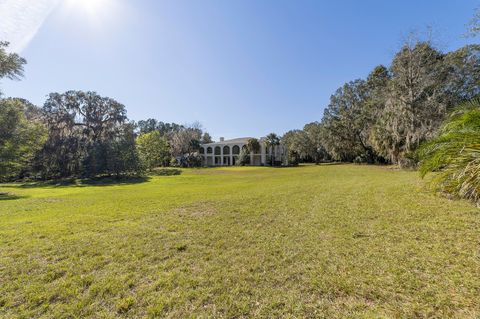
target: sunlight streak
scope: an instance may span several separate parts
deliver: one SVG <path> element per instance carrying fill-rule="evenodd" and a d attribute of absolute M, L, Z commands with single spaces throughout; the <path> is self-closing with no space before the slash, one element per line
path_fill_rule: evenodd
<path fill-rule="evenodd" d="M 112 0 L 65 0 L 65 6 L 64 6 L 69 14 L 73 13 L 77 15 L 82 15 L 92 23 L 99 24 L 103 24 L 115 18 L 118 13 L 118 1 Z"/>

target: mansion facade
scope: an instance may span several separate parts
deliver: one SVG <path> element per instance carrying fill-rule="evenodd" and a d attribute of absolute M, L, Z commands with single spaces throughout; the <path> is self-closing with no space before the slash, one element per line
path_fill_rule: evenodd
<path fill-rule="evenodd" d="M 201 145 L 200 150 L 200 154 L 202 157 L 204 166 L 233 166 L 237 164 L 241 149 L 246 149 L 250 137 L 246 137 L 244 138 L 239 138 L 228 140 L 224 140 L 224 138 L 220 138 L 220 141 Z M 287 163 L 286 149 L 283 145 L 279 145 L 272 147 L 266 147 L 264 138 L 259 139 L 260 147 L 259 153 L 250 152 L 250 165 L 257 166 L 271 165 L 272 154 L 274 156 L 275 164 L 280 166 Z"/>

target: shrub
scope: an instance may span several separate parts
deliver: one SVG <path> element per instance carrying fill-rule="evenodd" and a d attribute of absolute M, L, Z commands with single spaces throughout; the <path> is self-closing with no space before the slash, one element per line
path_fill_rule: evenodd
<path fill-rule="evenodd" d="M 169 166 L 173 167 L 177 167 L 178 165 L 178 160 L 174 157 L 173 156 L 170 160 L 170 164 Z"/>
<path fill-rule="evenodd" d="M 163 166 L 168 166 L 170 158 L 170 150 L 167 139 L 161 135 L 159 131 L 155 130 L 155 131 L 147 133 L 142 134 L 136 138 L 136 144 L 139 155 L 141 162 L 146 168 L 150 170 L 156 167 Z"/>
<path fill-rule="evenodd" d="M 244 166 L 248 164 L 250 164 L 250 155 L 248 151 L 244 148 L 242 148 L 238 156 L 236 163 L 239 166 Z"/>
<path fill-rule="evenodd" d="M 180 162 L 180 166 L 183 167 L 190 167 L 188 168 L 197 167 L 201 167 L 202 165 L 202 157 L 200 154 L 196 153 L 191 153 L 193 154 L 187 154 L 181 158 Z"/>

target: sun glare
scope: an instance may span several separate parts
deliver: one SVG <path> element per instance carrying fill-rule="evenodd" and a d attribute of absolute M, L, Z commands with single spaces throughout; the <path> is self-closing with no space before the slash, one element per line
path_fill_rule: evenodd
<path fill-rule="evenodd" d="M 106 0 L 77 0 L 79 6 L 83 7 L 88 12 L 93 14 L 96 13 L 103 8 L 108 1 Z"/>
<path fill-rule="evenodd" d="M 112 18 L 111 16 L 115 8 L 115 0 L 66 0 L 66 4 L 69 11 L 73 11 L 78 14 L 82 14 L 86 15 L 91 19 L 98 19 L 102 20 L 106 18 Z"/>

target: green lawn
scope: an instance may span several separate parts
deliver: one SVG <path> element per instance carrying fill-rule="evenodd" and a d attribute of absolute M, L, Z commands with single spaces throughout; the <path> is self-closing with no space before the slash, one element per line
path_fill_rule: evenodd
<path fill-rule="evenodd" d="M 290 168 L 238 168 L 183 170 L 181 175 L 153 177 L 147 182 L 116 185 L 41 186 L 1 185 L 1 191 L 16 195 L 0 196 L 0 317 L 11 318 L 132 318 L 155 317 L 186 318 L 248 318 L 252 317 L 325 318 L 455 317 L 471 318 L 480 317 L 480 211 L 468 202 L 446 200 L 429 192 L 416 172 L 399 171 L 384 167 L 344 165 L 325 165 Z"/>

